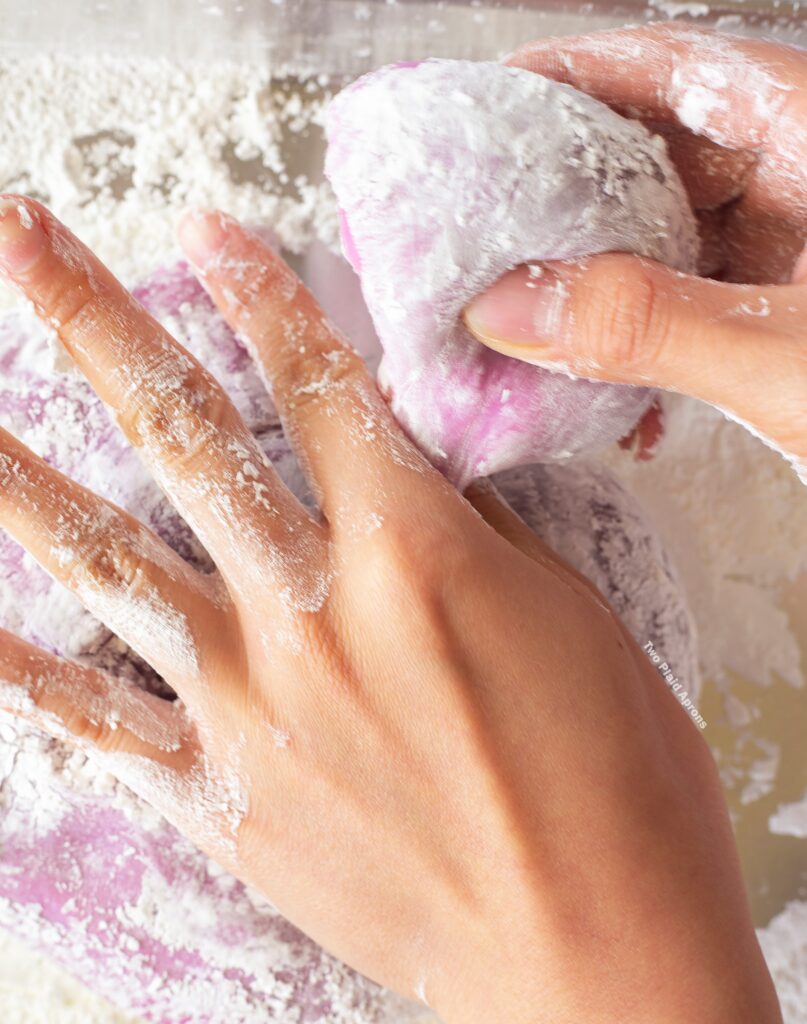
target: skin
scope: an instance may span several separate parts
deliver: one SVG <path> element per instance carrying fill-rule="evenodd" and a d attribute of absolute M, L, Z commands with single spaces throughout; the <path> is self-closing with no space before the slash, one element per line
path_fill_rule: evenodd
<path fill-rule="evenodd" d="M 0 211 L 0 267 L 51 326 L 214 559 L 218 571 L 203 577 L 128 516 L 59 474 L 0 430 L 0 524 L 170 682 L 182 700 L 171 704 L 2 634 L 0 704 L 79 745 L 144 796 L 225 867 L 260 891 L 321 944 L 380 983 L 428 1002 L 448 1024 L 583 1022 L 587 1024 L 782 1024 L 777 1000 L 752 927 L 735 848 L 715 766 L 699 731 L 598 592 L 547 549 L 489 488 L 477 487 L 464 498 L 430 467 L 399 429 L 361 361 L 335 332 L 292 272 L 253 235 L 221 213 L 191 214 L 179 227 L 184 249 L 229 323 L 252 345 L 323 511 L 312 518 L 282 485 L 219 385 L 128 294 L 65 227 L 33 200 L 11 198 Z"/>
<path fill-rule="evenodd" d="M 742 421 L 784 453 L 807 479 L 807 53 L 768 41 L 733 38 L 676 24 L 532 42 L 512 55 L 510 63 L 576 86 L 664 135 L 698 218 L 703 243 L 701 272 L 713 279 L 680 274 L 649 260 L 611 253 L 572 264 L 545 264 L 541 278 L 530 277 L 525 267 L 508 274 L 466 310 L 466 323 L 478 339 L 496 350 L 535 363 L 560 363 L 582 376 L 617 382 L 651 384 L 708 401 Z"/>

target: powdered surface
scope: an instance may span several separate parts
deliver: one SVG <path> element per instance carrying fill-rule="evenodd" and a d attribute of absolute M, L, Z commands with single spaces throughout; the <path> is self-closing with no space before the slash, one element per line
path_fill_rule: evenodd
<path fill-rule="evenodd" d="M 336 238 L 335 212 L 328 187 L 309 180 L 304 171 L 316 168 L 322 147 L 318 132 L 312 132 L 328 94 L 323 81 L 286 79 L 267 66 L 248 66 L 223 60 L 198 66 L 165 61 L 30 56 L 0 61 L 0 191 L 22 192 L 41 199 L 129 284 L 158 265 L 175 246 L 174 229 L 178 212 L 186 206 L 222 207 L 241 219 L 270 223 L 284 245 L 299 253 L 314 237 Z"/>

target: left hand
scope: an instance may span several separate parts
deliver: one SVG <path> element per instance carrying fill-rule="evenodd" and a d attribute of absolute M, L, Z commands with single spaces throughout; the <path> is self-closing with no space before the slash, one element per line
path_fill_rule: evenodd
<path fill-rule="evenodd" d="M 563 365 L 579 377 L 654 386 L 691 395 L 718 406 L 779 449 L 807 482 L 807 135 L 807 53 L 796 48 L 757 39 L 742 39 L 676 24 L 607 31 L 563 39 L 542 39 L 519 48 L 509 63 L 569 84 L 642 121 L 665 137 L 699 220 L 702 243 L 702 273 L 720 280 L 683 274 L 646 259 L 617 252 L 576 261 L 547 263 L 540 278 L 520 267 L 505 276 L 466 309 L 466 324 L 479 340 L 495 350 L 536 364 Z"/>

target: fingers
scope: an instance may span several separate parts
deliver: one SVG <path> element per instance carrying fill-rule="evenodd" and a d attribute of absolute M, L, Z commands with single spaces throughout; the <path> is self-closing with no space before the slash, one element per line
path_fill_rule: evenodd
<path fill-rule="evenodd" d="M 651 261 L 623 255 L 603 255 L 575 264 L 550 263 L 539 276 L 523 267 L 507 275 L 466 309 L 465 323 L 478 339 L 493 349 L 526 361 L 564 369 L 587 378 L 657 386 L 690 394 L 717 405 L 773 440 L 786 454 L 804 459 L 807 450 L 807 337 L 804 332 L 807 286 L 762 287 L 731 285 L 681 274 Z"/>
<path fill-rule="evenodd" d="M 270 562 L 280 575 L 291 573 L 298 563 L 308 563 L 323 551 L 321 532 L 269 466 L 255 440 L 219 384 L 141 308 L 87 248 L 41 206 L 28 199 L 0 198 L 0 266 L 11 280 L 32 301 L 43 320 L 51 325 L 104 402 L 111 408 L 130 442 L 140 450 L 155 476 L 212 554 L 220 570 L 231 583 L 243 577 L 245 569 Z"/>
<path fill-rule="evenodd" d="M 0 629 L 0 709 L 13 713 L 55 736 L 99 752 L 136 754 L 167 765 L 178 765 L 194 755 L 193 739 L 189 736 L 184 712 L 180 704 L 166 701 L 95 669 L 62 659 L 39 649 Z"/>
<path fill-rule="evenodd" d="M 257 237 L 225 214 L 200 212 L 187 215 L 180 226 L 180 240 L 192 264 L 232 328 L 250 344 L 262 368 L 288 435 L 317 493 L 323 512 L 331 523 L 377 502 L 382 479 L 386 485 L 402 469 L 406 471 L 406 483 L 412 485 L 412 468 L 431 477 L 437 475 L 402 434 L 362 360 L 330 325 L 315 300 L 284 262 Z"/>
<path fill-rule="evenodd" d="M 693 209 L 699 212 L 714 211 L 738 199 L 743 193 L 757 162 L 757 153 L 730 149 L 713 142 L 706 137 L 694 134 L 688 129 L 677 123 L 670 124 L 648 121 L 645 126 L 651 131 L 662 136 L 667 143 L 670 157 L 681 178 Z"/>
<path fill-rule="evenodd" d="M 739 38 L 679 25 L 666 25 L 603 32 L 566 39 L 543 39 L 520 48 L 510 59 L 511 63 L 568 83 L 633 116 L 647 120 L 681 126 L 730 150 L 741 150 L 754 155 L 753 166 L 697 146 L 698 160 L 708 163 L 717 180 L 704 185 L 713 202 L 730 188 L 730 178 L 744 180 L 745 203 L 752 209 L 807 230 L 807 54 L 795 48 L 758 39 Z"/>
<path fill-rule="evenodd" d="M 507 62 L 560 80 L 639 117 L 666 122 L 679 123 L 725 147 L 751 150 L 777 140 L 783 114 L 807 79 L 807 54 L 795 48 L 759 39 L 742 38 L 682 25 L 667 24 L 605 31 L 559 39 L 545 38 L 519 48 Z"/>
<path fill-rule="evenodd" d="M 131 516 L 60 474 L 5 431 L 0 429 L 0 524 L 53 576 L 78 596 L 85 606 L 165 677 L 178 691 L 191 697 L 198 683 L 202 667 L 218 662 L 230 629 L 228 609 L 210 579 L 199 574 L 162 541 Z"/>

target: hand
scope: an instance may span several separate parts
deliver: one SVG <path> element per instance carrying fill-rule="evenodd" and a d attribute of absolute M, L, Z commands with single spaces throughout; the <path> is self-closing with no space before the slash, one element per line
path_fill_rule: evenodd
<path fill-rule="evenodd" d="M 703 244 L 703 271 L 722 281 L 684 275 L 642 258 L 615 254 L 596 256 L 573 264 L 549 263 L 538 278 L 522 267 L 505 276 L 466 310 L 466 323 L 479 340 L 497 350 L 531 362 L 563 363 L 577 375 L 603 380 L 653 385 L 696 396 L 721 408 L 778 448 L 807 480 L 807 76 L 807 54 L 794 48 L 671 25 L 605 32 L 567 39 L 544 39 L 518 50 L 510 62 L 577 87 L 664 134 L 700 221 Z"/>
<path fill-rule="evenodd" d="M 0 523 L 169 682 L 182 700 L 173 704 L 2 635 L 0 704 L 79 744 L 147 799 L 234 874 L 256 887 L 321 944 L 381 983 L 428 1001 L 448 1022 L 690 1022 L 779 1023 L 776 999 L 752 929 L 730 828 L 713 762 L 701 737 L 648 660 L 592 586 L 564 565 L 491 493 L 479 489 L 470 504 L 430 467 L 398 428 L 360 359 L 334 334 L 310 294 L 260 240 L 220 213 L 191 215 L 180 226 L 186 252 L 231 326 L 250 341 L 319 499 L 322 515 L 314 518 L 284 488 L 218 383 L 129 296 L 95 257 L 40 205 L 12 197 L 0 212 L 0 265 L 56 332 L 218 565 L 214 575 L 200 575 L 132 517 L 60 475 L 8 434 L 0 431 Z"/>

